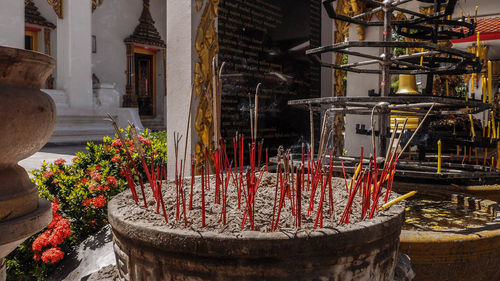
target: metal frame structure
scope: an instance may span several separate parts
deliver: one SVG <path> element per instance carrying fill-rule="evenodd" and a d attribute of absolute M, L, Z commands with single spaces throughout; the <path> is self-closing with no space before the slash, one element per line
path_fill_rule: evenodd
<path fill-rule="evenodd" d="M 359 0 L 372 10 L 350 17 L 337 14 L 332 4 L 337 0 L 323 0 L 323 5 L 330 18 L 364 26 L 383 26 L 383 41 L 352 41 L 323 46 L 306 51 L 308 55 L 313 56 L 322 66 L 351 72 L 381 75 L 380 97 L 328 97 L 288 101 L 288 105 L 308 109 L 311 116 L 314 111 L 367 115 L 371 114 L 378 115 L 379 146 L 377 150 L 384 156 L 387 148 L 388 127 L 391 110 L 398 110 L 398 115 L 423 116 L 432 105 L 434 107 L 431 115 L 438 116 L 457 114 L 473 114 L 491 109 L 491 105 L 472 99 L 467 101 L 453 97 L 431 96 L 434 74 L 449 75 L 476 73 L 481 71 L 482 63 L 474 54 L 437 44 L 438 40 L 444 40 L 464 38 L 474 34 L 476 26 L 474 19 L 467 23 L 463 17 L 459 20 L 451 20 L 450 17 L 453 13 L 457 0 L 417 0 L 417 1 L 431 4 L 435 12 L 428 14 L 409 10 L 400 6 L 415 0 Z M 399 175 L 404 177 L 421 178 L 437 177 L 441 179 L 463 179 L 497 177 L 494 168 L 465 164 L 443 163 L 441 174 L 437 175 L 435 169 L 435 163 L 431 162 L 400 161 L 397 170 Z M 427 74 L 427 83 L 424 95 L 391 96 L 391 78 L 392 74 Z M 321 53 L 334 52 L 364 58 L 364 61 L 339 65 L 321 61 Z M 392 42 L 393 27 L 396 33 L 408 38 L 428 40 L 428 42 Z M 392 48 L 404 48 L 421 50 L 416 53 L 397 56 L 393 55 Z M 380 56 L 369 55 L 363 52 L 363 48 L 377 48 L 382 49 Z M 410 16 L 410 20 L 393 20 L 394 11 Z M 383 12 L 383 20 L 370 20 L 370 15 Z M 352 158 L 352 167 L 346 167 L 348 171 L 353 171 L 356 159 Z M 379 69 L 362 68 L 379 64 Z"/>

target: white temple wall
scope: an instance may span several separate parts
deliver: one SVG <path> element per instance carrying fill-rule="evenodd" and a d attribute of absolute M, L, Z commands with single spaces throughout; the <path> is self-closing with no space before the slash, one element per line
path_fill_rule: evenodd
<path fill-rule="evenodd" d="M 0 3 L 0 45 L 18 48 L 24 48 L 24 1 L 16 0 L 18 1 L 6 0 L 2 0 Z"/>

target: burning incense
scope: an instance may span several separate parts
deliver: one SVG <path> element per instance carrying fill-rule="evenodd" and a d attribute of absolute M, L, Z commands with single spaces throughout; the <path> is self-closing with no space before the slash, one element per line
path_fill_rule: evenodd
<path fill-rule="evenodd" d="M 259 90 L 262 83 L 258 83 L 257 87 L 256 88 L 255 94 L 254 111 L 254 130 L 253 137 L 255 141 L 257 140 L 258 124 L 258 104 Z"/>

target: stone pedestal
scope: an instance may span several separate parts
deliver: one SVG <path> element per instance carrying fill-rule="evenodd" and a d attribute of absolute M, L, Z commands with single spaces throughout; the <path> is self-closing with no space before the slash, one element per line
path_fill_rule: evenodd
<path fill-rule="evenodd" d="M 38 193 L 25 170 L 17 164 L 21 160 L 30 156 L 44 146 L 54 130 L 56 118 L 55 105 L 52 99 L 39 89 L 53 70 L 55 65 L 54 59 L 39 53 L 6 47 L 0 47 L 0 77 L 0 129 L 3 133 L 0 138 L 0 280 L 5 280 L 5 266 L 3 258 L 27 238 L 44 228 L 51 220 L 51 208 L 49 202 L 38 198 Z"/>

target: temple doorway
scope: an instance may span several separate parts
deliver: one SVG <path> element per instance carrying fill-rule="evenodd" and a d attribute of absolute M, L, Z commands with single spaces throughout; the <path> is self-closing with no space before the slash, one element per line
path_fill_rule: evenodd
<path fill-rule="evenodd" d="M 143 49 L 135 48 L 134 52 L 135 72 L 135 89 L 137 97 L 137 105 L 141 118 L 154 118 L 156 114 L 156 74 L 156 55 L 154 51 Z"/>

